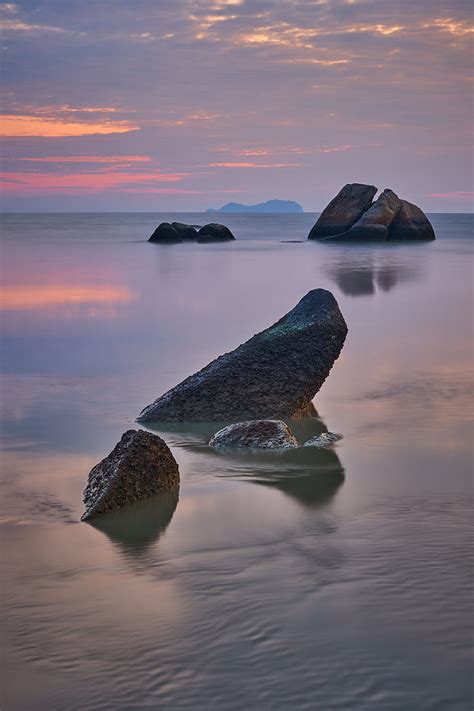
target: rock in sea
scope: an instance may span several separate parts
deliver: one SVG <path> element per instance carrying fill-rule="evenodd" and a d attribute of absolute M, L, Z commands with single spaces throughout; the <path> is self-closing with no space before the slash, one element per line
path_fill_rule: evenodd
<path fill-rule="evenodd" d="M 390 189 L 385 189 L 376 200 L 368 209 L 353 225 L 349 230 L 340 234 L 331 236 L 323 239 L 332 241 L 341 240 L 383 241 L 388 238 L 390 225 L 393 223 L 397 216 L 401 207 L 401 202 L 397 195 Z"/>
<path fill-rule="evenodd" d="M 84 494 L 85 511 L 81 519 L 85 521 L 105 513 L 116 510 L 135 502 L 149 497 L 160 492 L 170 491 L 179 487 L 179 471 L 177 463 L 165 442 L 158 436 L 143 430 L 127 430 L 111 453 L 94 467 L 89 474 L 88 481 Z"/>
<path fill-rule="evenodd" d="M 417 206 L 405 200 L 401 200 L 401 207 L 395 220 L 390 227 L 388 238 L 390 240 L 435 240 L 435 234 L 432 226 L 428 218 L 422 210 Z"/>
<path fill-rule="evenodd" d="M 375 186 L 354 183 L 352 184 L 346 184 L 327 206 L 323 211 L 315 224 L 311 230 L 308 237 L 310 239 L 319 239 L 344 232 L 350 229 L 353 225 L 371 205 L 377 190 Z"/>
<path fill-rule="evenodd" d="M 165 243 L 178 243 L 183 241 L 180 235 L 174 227 L 169 223 L 161 223 L 155 230 L 153 234 L 149 238 L 148 242 Z"/>
<path fill-rule="evenodd" d="M 216 223 L 211 223 L 202 227 L 198 232 L 197 241 L 201 243 L 223 241 L 236 240 L 229 228 L 224 225 Z"/>
<path fill-rule="evenodd" d="M 183 223 L 174 222 L 170 224 L 176 231 L 183 241 L 193 241 L 197 240 L 197 230 L 195 226 Z"/>
<path fill-rule="evenodd" d="M 314 412 L 312 400 L 324 382 L 341 351 L 347 332 L 347 327 L 334 296 L 328 290 L 316 289 L 311 291 L 288 313 L 272 326 L 257 334 L 234 350 L 217 358 L 201 370 L 187 378 L 144 409 L 138 417 L 138 421 L 235 421 L 267 418 L 276 419 L 297 418 Z"/>
<path fill-rule="evenodd" d="M 359 184 L 350 184 L 345 186 L 324 210 L 310 232 L 308 238 L 329 241 L 346 241 L 351 242 L 366 241 L 435 240 L 433 227 L 427 217 L 419 207 L 399 198 L 391 189 L 385 189 L 373 204 L 372 200 L 377 190 L 374 186 Z"/>
<path fill-rule="evenodd" d="M 223 448 L 232 447 L 254 449 L 288 449 L 298 447 L 297 441 L 286 423 L 280 420 L 253 420 L 232 424 L 218 431 L 210 440 L 209 446 L 217 448 Z"/>
<path fill-rule="evenodd" d="M 336 442 L 343 438 L 343 435 L 329 432 L 324 432 L 319 435 L 313 437 L 305 442 L 303 446 L 306 447 L 311 447 L 322 448 L 330 446 Z"/>

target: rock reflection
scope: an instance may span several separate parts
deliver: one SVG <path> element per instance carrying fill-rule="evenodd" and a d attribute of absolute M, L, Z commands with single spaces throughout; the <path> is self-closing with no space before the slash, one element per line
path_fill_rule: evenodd
<path fill-rule="evenodd" d="M 103 533 L 115 544 L 119 547 L 122 554 L 136 558 L 137 554 L 143 554 L 159 539 L 168 527 L 177 506 L 179 495 L 179 489 L 158 495 L 141 502 L 131 505 L 119 511 L 115 511 L 93 519 L 87 523 Z"/>
<path fill-rule="evenodd" d="M 195 423 L 159 423 L 158 433 L 165 437 L 168 444 L 202 455 L 209 457 L 208 471 L 219 477 L 232 477 L 264 486 L 276 488 L 305 506 L 315 507 L 328 503 L 345 479 L 344 469 L 334 448 L 318 449 L 312 447 L 287 450 L 264 451 L 229 449 L 222 451 L 214 450 L 207 445 L 211 436 L 230 422 L 217 423 L 199 422 Z M 287 422 L 300 443 L 328 430 L 322 420 L 316 417 L 307 417 L 299 420 Z"/>
<path fill-rule="evenodd" d="M 337 285 L 345 295 L 354 297 L 375 294 L 377 288 L 384 292 L 389 292 L 399 284 L 418 279 L 421 274 L 421 264 L 405 263 L 399 260 L 400 255 L 384 255 L 366 252 L 362 254 L 356 254 L 345 253 L 337 264 L 332 263 L 325 266 L 325 272 Z"/>

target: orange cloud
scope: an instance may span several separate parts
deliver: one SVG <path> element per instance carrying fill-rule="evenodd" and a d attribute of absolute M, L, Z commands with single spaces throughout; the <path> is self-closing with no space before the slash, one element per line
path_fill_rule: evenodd
<path fill-rule="evenodd" d="M 0 287 L 0 310 L 28 310 L 70 304 L 108 304 L 129 303 L 134 299 L 133 295 L 127 287 L 120 287 L 104 285 L 88 285 L 49 284 L 45 285 L 16 285 Z"/>
<path fill-rule="evenodd" d="M 187 173 L 162 173 L 158 171 L 146 173 L 129 173 L 121 170 L 120 172 L 69 174 L 64 175 L 52 173 L 26 173 L 6 172 L 0 175 L 4 184 L 2 189 L 11 192 L 28 192 L 40 190 L 57 190 L 71 192 L 78 190 L 87 190 L 96 191 L 126 188 L 127 186 L 133 187 L 133 183 L 179 182 Z"/>
<path fill-rule="evenodd" d="M 138 130 L 140 127 L 128 121 L 119 121 L 105 120 L 94 122 L 74 122 L 64 121 L 58 118 L 44 118 L 40 116 L 4 114 L 0 116 L 0 135 L 6 137 L 24 137 L 28 136 L 47 137 L 67 137 L 100 134 L 126 133 L 132 131 Z"/>

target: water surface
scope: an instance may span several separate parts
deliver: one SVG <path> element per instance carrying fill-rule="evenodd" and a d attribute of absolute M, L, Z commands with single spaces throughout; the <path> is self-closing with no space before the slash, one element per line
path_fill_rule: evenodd
<path fill-rule="evenodd" d="M 229 710 L 260 709 L 462 710 L 471 708 L 472 593 L 471 536 L 472 389 L 472 218 L 465 215 L 432 215 L 438 240 L 427 244 L 348 246 L 305 242 L 315 215 L 224 215 L 238 241 L 217 245 L 151 245 L 145 240 L 162 219 L 204 224 L 206 215 L 107 214 L 75 215 L 4 215 L 2 248 L 3 446 L 2 546 L 4 569 L 3 677 L 2 706 L 5 711 L 183 709 Z M 171 447 L 182 472 L 179 499 L 172 495 L 134 507 L 95 527 L 80 523 L 82 493 L 90 468 L 110 451 L 144 405 L 221 353 L 230 350 L 286 313 L 308 290 L 325 287 L 335 294 L 350 329 L 343 352 L 314 402 L 321 419 L 294 428 L 301 441 L 325 428 L 345 434 L 332 450 L 292 452 L 285 456 L 221 456 L 206 447 L 214 425 L 163 426 L 159 432 Z"/>

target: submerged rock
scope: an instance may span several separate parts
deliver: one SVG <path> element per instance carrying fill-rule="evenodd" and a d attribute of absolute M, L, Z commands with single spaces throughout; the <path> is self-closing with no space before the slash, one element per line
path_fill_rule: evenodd
<path fill-rule="evenodd" d="M 286 423 L 280 420 L 253 420 L 232 424 L 218 431 L 210 440 L 209 446 L 217 448 L 222 447 L 234 447 L 256 449 L 286 449 L 298 447 L 297 441 Z"/>
<path fill-rule="evenodd" d="M 319 239 L 344 232 L 350 229 L 353 225 L 371 205 L 377 190 L 375 186 L 354 183 L 345 185 L 336 196 L 326 207 L 311 230 L 308 237 L 310 239 Z"/>
<path fill-rule="evenodd" d="M 195 226 L 183 223 L 174 222 L 170 224 L 176 231 L 183 241 L 193 241 L 197 240 L 197 231 Z"/>
<path fill-rule="evenodd" d="M 183 241 L 180 235 L 174 227 L 169 223 L 161 223 L 155 230 L 153 234 L 152 234 L 147 242 L 170 243 L 178 243 Z"/>
<path fill-rule="evenodd" d="M 300 417 L 315 411 L 311 401 L 323 384 L 342 348 L 347 332 L 347 327 L 334 296 L 328 290 L 316 289 L 311 291 L 288 313 L 271 327 L 257 334 L 236 349 L 216 359 L 198 372 L 190 376 L 145 408 L 139 416 L 138 421 L 236 421 L 266 418 L 278 419 Z"/>
<path fill-rule="evenodd" d="M 435 239 L 435 234 L 432 226 L 428 218 L 422 210 L 417 206 L 405 200 L 401 200 L 401 206 L 396 218 L 390 227 L 388 235 L 388 240 L 431 240 Z"/>
<path fill-rule="evenodd" d="M 127 430 L 111 453 L 94 467 L 89 474 L 88 481 L 84 494 L 85 511 L 81 520 L 88 520 L 101 514 L 119 509 L 127 505 L 159 493 L 176 489 L 179 485 L 179 472 L 177 463 L 165 442 L 158 436 L 142 430 Z"/>
<path fill-rule="evenodd" d="M 229 228 L 224 225 L 216 223 L 211 223 L 202 227 L 197 234 L 197 242 L 210 242 L 223 241 L 236 240 Z"/>
<path fill-rule="evenodd" d="M 324 432 L 312 438 L 304 443 L 303 447 L 311 447 L 322 448 L 330 446 L 343 438 L 343 435 L 329 432 Z"/>
<path fill-rule="evenodd" d="M 385 241 L 389 233 L 389 227 L 396 218 L 399 212 L 401 206 L 401 202 L 397 195 L 389 189 L 385 189 L 376 200 L 369 208 L 353 225 L 349 230 L 340 234 L 325 238 L 327 240 Z"/>

